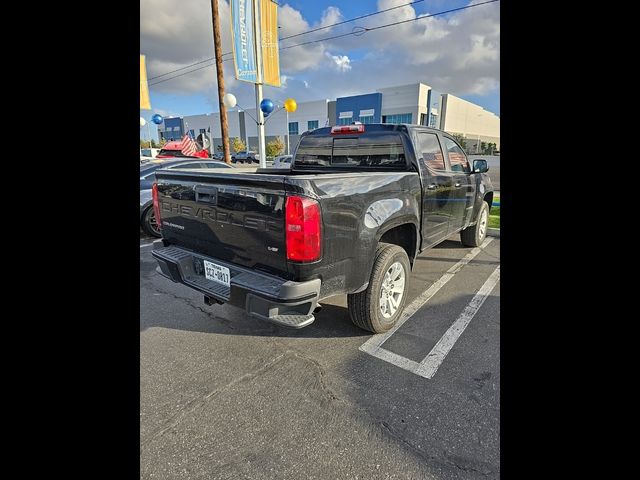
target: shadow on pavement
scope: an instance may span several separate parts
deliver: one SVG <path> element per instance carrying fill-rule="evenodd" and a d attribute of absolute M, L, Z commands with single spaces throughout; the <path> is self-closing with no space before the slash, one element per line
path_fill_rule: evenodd
<path fill-rule="evenodd" d="M 156 290 L 156 294 L 173 296 L 178 302 L 174 302 L 175 308 L 170 311 L 163 309 L 155 310 L 152 305 L 153 299 L 141 300 L 140 332 L 155 327 L 216 334 L 231 335 L 265 336 L 299 338 L 318 338 L 363 337 L 371 335 L 355 326 L 351 321 L 347 309 L 339 306 L 323 304 L 322 310 L 315 315 L 316 319 L 311 325 L 301 329 L 290 329 L 250 317 L 241 309 L 229 305 L 219 306 L 206 306 L 201 298 L 185 297 L 179 296 L 167 291 Z M 146 306 L 150 308 L 145 312 Z"/>

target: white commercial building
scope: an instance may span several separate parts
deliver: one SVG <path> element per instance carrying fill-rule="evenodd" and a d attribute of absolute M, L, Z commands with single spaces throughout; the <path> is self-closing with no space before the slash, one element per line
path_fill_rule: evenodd
<path fill-rule="evenodd" d="M 291 151 L 295 148 L 302 133 L 320 127 L 351 123 L 357 121 L 364 123 L 401 123 L 425 125 L 441 129 L 449 133 L 465 136 L 467 151 L 477 152 L 480 142 L 496 144 L 496 149 L 500 149 L 500 117 L 477 105 L 450 94 L 441 94 L 422 82 L 405 85 L 382 88 L 373 93 L 338 98 L 331 101 L 326 99 L 299 103 L 296 111 L 290 114 L 287 122 L 286 113 L 281 104 L 276 103 L 276 110 L 266 118 L 265 127 L 266 143 L 280 136 L 285 144 L 289 134 Z M 186 116 L 181 119 L 182 124 L 177 124 L 178 118 L 167 119 L 172 127 L 159 126 L 160 135 L 168 133 L 175 137 L 179 130 L 190 131 L 196 137 L 203 132 L 211 136 L 214 150 L 218 150 L 222 143 L 219 114 L 211 114 Z M 243 110 L 227 110 L 229 135 L 230 139 L 240 137 L 251 150 L 257 150 L 256 109 Z"/>

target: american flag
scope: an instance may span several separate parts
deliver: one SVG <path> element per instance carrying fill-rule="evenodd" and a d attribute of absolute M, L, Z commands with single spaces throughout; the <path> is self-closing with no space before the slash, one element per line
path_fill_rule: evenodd
<path fill-rule="evenodd" d="M 190 136 L 188 132 L 184 136 L 181 143 L 181 147 L 182 153 L 186 156 L 192 156 L 199 150 L 194 140 Z"/>

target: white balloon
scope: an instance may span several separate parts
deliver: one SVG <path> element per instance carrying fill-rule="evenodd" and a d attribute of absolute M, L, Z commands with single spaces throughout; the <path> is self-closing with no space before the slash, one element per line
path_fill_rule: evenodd
<path fill-rule="evenodd" d="M 143 127 L 146 123 L 145 119 L 141 117 L 140 118 L 140 127 Z"/>
<path fill-rule="evenodd" d="M 236 98 L 233 94 L 229 93 L 228 93 L 224 95 L 223 100 L 225 107 L 229 108 L 233 108 L 235 107 L 237 103 L 237 99 Z"/>

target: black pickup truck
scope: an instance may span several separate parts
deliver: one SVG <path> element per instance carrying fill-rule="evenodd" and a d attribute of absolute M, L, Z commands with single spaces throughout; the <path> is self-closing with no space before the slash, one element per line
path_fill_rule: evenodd
<path fill-rule="evenodd" d="M 410 274 L 416 255 L 460 231 L 462 244 L 476 247 L 484 241 L 493 194 L 486 160 L 475 160 L 471 167 L 464 152 L 452 137 L 439 130 L 416 125 L 356 124 L 315 129 L 302 135 L 289 170 L 267 168 L 245 173 L 231 173 L 206 170 L 158 170 L 153 188 L 154 207 L 163 238 L 155 243 L 152 253 L 159 265 L 158 271 L 167 278 L 202 292 L 206 305 L 228 303 L 244 309 L 252 317 L 295 328 L 309 326 L 322 298 L 347 293 L 350 318 L 359 328 L 381 333 L 393 327 L 404 307 Z"/>

